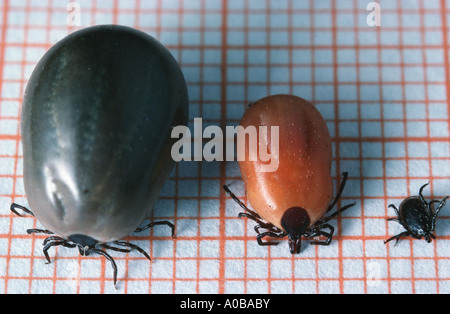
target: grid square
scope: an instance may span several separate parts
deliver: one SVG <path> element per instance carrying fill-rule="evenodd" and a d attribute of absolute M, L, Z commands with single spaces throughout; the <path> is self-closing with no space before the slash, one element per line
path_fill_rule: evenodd
<path fill-rule="evenodd" d="M 307 280 L 297 280 L 295 283 L 295 293 L 298 294 L 310 294 L 317 293 L 317 285 L 315 281 Z"/>
<path fill-rule="evenodd" d="M 275 260 L 271 262 L 270 268 L 271 278 L 283 279 L 287 279 L 292 278 L 292 261 L 288 260 Z"/>
<path fill-rule="evenodd" d="M 239 279 L 244 278 L 244 265 L 245 265 L 243 260 L 226 260 L 225 263 L 225 278 L 231 279 L 234 278 Z"/>
<path fill-rule="evenodd" d="M 247 290 L 249 294 L 267 294 L 268 292 L 268 282 L 264 281 L 256 280 L 258 281 L 248 281 L 247 286 Z"/>
<path fill-rule="evenodd" d="M 305 260 L 295 260 L 294 263 L 294 272 L 295 278 L 303 279 L 314 278 L 316 277 L 316 262 L 313 260 L 303 259 Z"/>
<path fill-rule="evenodd" d="M 22 294 L 28 292 L 29 288 L 29 281 L 24 279 L 10 279 L 8 282 L 7 290 L 6 293 L 14 293 L 14 291 L 21 291 Z"/>
<path fill-rule="evenodd" d="M 210 279 L 219 278 L 219 264 L 218 260 L 203 260 L 205 261 L 200 261 L 199 274 L 199 278 L 204 279 Z"/>
<path fill-rule="evenodd" d="M 365 283 L 361 280 L 355 281 L 357 280 L 349 280 L 344 282 L 344 293 L 353 294 L 357 293 L 364 290 Z"/>
<path fill-rule="evenodd" d="M 219 236 L 220 234 L 220 221 L 216 219 L 208 219 L 210 220 L 200 222 L 200 235 L 203 236 L 208 237 L 212 237 Z"/>
<path fill-rule="evenodd" d="M 174 262 L 169 260 L 158 260 L 158 262 L 157 263 L 153 263 L 151 267 L 151 274 L 152 278 L 157 279 L 169 279 L 173 278 L 173 276 Z"/>
<path fill-rule="evenodd" d="M 196 277 L 197 271 L 197 261 L 191 259 L 187 260 L 181 259 L 183 260 L 176 260 L 176 267 L 175 274 L 176 278 L 183 279 L 193 279 Z"/>
<path fill-rule="evenodd" d="M 412 271 L 411 262 L 407 260 L 401 259 L 397 259 L 399 260 L 391 260 L 390 263 L 390 276 L 397 279 L 402 278 L 410 278 L 412 275 Z"/>
<path fill-rule="evenodd" d="M 31 288 L 30 293 L 33 294 L 51 294 L 53 291 L 53 281 L 51 280 L 33 280 L 31 284 Z"/>
<path fill-rule="evenodd" d="M 13 256 L 22 256 L 26 257 L 31 255 L 31 239 L 12 239 L 11 241 L 10 250 L 10 254 Z"/>
<path fill-rule="evenodd" d="M 425 160 L 410 160 L 408 163 L 409 176 L 414 177 L 423 177 L 427 176 L 428 173 L 430 173 L 430 168 L 429 161 Z"/>
<path fill-rule="evenodd" d="M 338 294 L 340 290 L 339 283 L 339 281 L 337 280 L 327 280 L 325 281 L 320 281 L 319 284 L 319 289 L 318 289 L 320 294 Z"/>
<path fill-rule="evenodd" d="M 364 253 L 363 252 L 363 242 L 360 240 L 348 240 L 350 241 L 345 241 L 342 246 L 343 257 L 362 257 Z"/>

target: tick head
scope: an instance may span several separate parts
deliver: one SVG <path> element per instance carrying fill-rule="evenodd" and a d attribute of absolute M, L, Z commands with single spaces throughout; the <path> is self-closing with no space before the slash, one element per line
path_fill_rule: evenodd
<path fill-rule="evenodd" d="M 84 235 L 76 234 L 77 235 L 73 235 L 69 236 L 69 240 L 76 244 L 79 250 L 81 256 L 89 256 L 91 250 L 97 245 L 98 241 L 88 236 Z"/>
<path fill-rule="evenodd" d="M 418 239 L 424 238 L 427 243 L 431 243 L 432 241 L 432 239 L 436 239 L 436 236 L 429 230 L 425 230 L 421 228 L 422 229 L 418 229 L 417 232 L 412 236 Z"/>
<path fill-rule="evenodd" d="M 298 254 L 300 250 L 300 241 L 301 237 L 305 232 L 309 226 L 311 221 L 308 212 L 304 208 L 298 207 L 292 207 L 285 211 L 281 219 L 281 225 L 284 230 L 289 236 L 289 242 L 291 253 Z"/>

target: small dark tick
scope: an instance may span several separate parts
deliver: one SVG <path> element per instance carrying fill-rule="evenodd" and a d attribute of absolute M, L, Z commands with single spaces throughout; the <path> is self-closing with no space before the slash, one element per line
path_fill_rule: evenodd
<path fill-rule="evenodd" d="M 393 204 L 388 206 L 396 211 L 397 218 L 389 218 L 388 221 L 395 221 L 402 225 L 407 230 L 386 240 L 385 244 L 395 239 L 397 244 L 400 238 L 410 236 L 416 239 L 420 239 L 424 238 L 426 242 L 431 243 L 432 239 L 436 239 L 436 237 L 433 233 L 435 229 L 436 220 L 439 213 L 446 203 L 448 196 L 446 196 L 442 201 L 434 200 L 427 202 L 424 198 L 422 193 L 424 188 L 430 184 L 428 182 L 419 189 L 419 196 L 411 196 L 405 199 L 400 205 L 400 210 Z M 432 204 L 438 203 L 437 209 L 433 210 Z"/>

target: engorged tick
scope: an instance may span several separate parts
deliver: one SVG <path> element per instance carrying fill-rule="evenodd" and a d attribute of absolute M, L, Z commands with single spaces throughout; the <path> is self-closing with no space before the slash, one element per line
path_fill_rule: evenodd
<path fill-rule="evenodd" d="M 272 150 L 270 141 L 260 140 L 265 146 L 266 152 L 270 150 L 273 158 L 279 161 L 279 167 L 273 171 L 261 171 L 267 163 L 260 158 L 256 161 L 252 161 L 248 158 L 238 161 L 248 199 L 253 210 L 249 208 L 236 197 L 225 184 L 224 189 L 245 211 L 239 214 L 239 218 L 246 217 L 256 222 L 257 241 L 259 245 L 273 245 L 277 242 L 262 241 L 264 237 L 282 238 L 287 236 L 291 254 L 300 254 L 302 237 L 310 239 L 321 236 L 326 239 L 312 240 L 311 245 L 330 245 L 335 229 L 328 221 L 356 204 L 348 204 L 331 213 L 341 196 L 349 173 L 343 172 L 343 179 L 336 196 L 333 201 L 333 182 L 331 174 L 332 156 L 330 135 L 325 120 L 317 109 L 305 99 L 291 95 L 272 95 L 254 102 L 245 112 L 240 124 L 244 129 L 250 127 L 279 127 L 279 138 L 271 141 L 279 143 L 279 150 Z M 247 158 L 251 150 L 246 143 L 245 148 Z"/>
<path fill-rule="evenodd" d="M 174 161 L 170 156 L 173 141 L 170 135 L 173 126 L 188 124 L 188 95 L 186 83 L 178 63 L 164 46 L 146 33 L 127 27 L 116 25 L 100 25 L 76 31 L 58 42 L 43 56 L 30 77 L 23 100 L 21 119 L 21 129 L 23 153 L 23 177 L 25 190 L 30 210 L 18 204 L 11 204 L 11 211 L 18 215 L 24 213 L 35 216 L 45 229 L 28 229 L 27 234 L 46 234 L 43 250 L 46 260 L 50 264 L 49 249 L 58 246 L 78 249 L 82 256 L 101 255 L 109 260 L 113 268 L 114 284 L 117 280 L 117 268 L 113 258 L 104 250 L 112 250 L 127 253 L 134 249 L 150 260 L 150 255 L 138 246 L 121 240 L 133 232 L 139 232 L 157 225 L 168 225 L 174 235 L 174 225 L 168 221 L 153 222 L 140 228 L 156 202 L 164 184 L 174 166 Z"/>

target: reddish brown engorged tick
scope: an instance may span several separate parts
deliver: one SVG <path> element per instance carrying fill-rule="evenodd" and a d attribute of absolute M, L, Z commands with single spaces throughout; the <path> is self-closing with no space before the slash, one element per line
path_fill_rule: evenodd
<path fill-rule="evenodd" d="M 278 156 L 274 156 L 272 151 L 272 158 L 279 159 L 279 165 L 277 170 L 273 172 L 263 172 L 259 170 L 264 163 L 259 159 L 251 162 L 247 157 L 244 161 L 239 161 L 240 171 L 245 184 L 247 196 L 253 210 L 248 208 L 224 185 L 226 191 L 245 211 L 238 217 L 246 217 L 258 222 L 254 229 L 257 233 L 257 240 L 260 245 L 273 245 L 277 242 L 263 242 L 262 239 L 266 236 L 280 238 L 288 236 L 291 254 L 299 254 L 301 247 L 301 237 L 312 238 L 318 236 L 325 236 L 326 240 L 317 240 L 310 243 L 317 245 L 327 245 L 331 243 L 334 231 L 334 227 L 326 222 L 356 204 L 349 204 L 325 217 L 334 207 L 342 194 L 348 175 L 344 173 L 342 182 L 336 197 L 332 202 L 333 186 L 330 170 L 332 161 L 331 141 L 327 125 L 319 111 L 312 104 L 301 98 L 290 95 L 273 95 L 251 104 L 241 120 L 240 125 L 245 128 L 249 126 L 279 126 L 279 145 Z M 246 145 L 246 158 L 249 154 L 249 145 Z"/>

